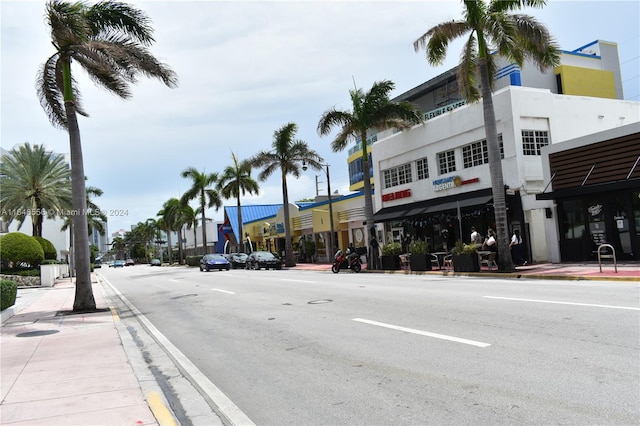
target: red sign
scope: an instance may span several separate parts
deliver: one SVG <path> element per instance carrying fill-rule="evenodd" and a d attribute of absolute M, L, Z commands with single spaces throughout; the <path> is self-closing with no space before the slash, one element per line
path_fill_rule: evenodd
<path fill-rule="evenodd" d="M 399 191 L 393 193 L 385 194 L 382 195 L 382 201 L 385 202 L 396 200 L 409 197 L 411 196 L 411 192 L 410 188 L 405 190 Z"/>

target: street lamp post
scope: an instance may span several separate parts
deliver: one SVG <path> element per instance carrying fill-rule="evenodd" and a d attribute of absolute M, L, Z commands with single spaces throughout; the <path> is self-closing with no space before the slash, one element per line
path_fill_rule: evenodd
<path fill-rule="evenodd" d="M 319 165 L 326 168 L 321 169 L 325 172 L 327 179 L 328 203 L 330 219 L 330 229 L 329 248 L 331 252 L 327 251 L 328 260 L 331 261 L 331 256 L 333 255 L 333 251 L 336 247 L 334 245 L 334 224 L 332 202 L 332 198 L 330 182 L 330 178 L 329 165 L 320 164 L 322 165 Z M 304 161 L 303 164 L 303 170 L 306 171 L 308 167 Z"/>

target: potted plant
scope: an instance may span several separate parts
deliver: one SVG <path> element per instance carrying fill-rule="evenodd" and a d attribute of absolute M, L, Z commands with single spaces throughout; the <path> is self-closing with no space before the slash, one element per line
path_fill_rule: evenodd
<path fill-rule="evenodd" d="M 382 269 L 391 270 L 397 270 L 401 269 L 400 255 L 402 250 L 402 245 L 398 242 L 392 242 L 383 246 L 381 259 L 382 265 Z"/>
<path fill-rule="evenodd" d="M 480 272 L 480 265 L 479 258 L 477 253 L 479 244 L 465 244 L 459 239 L 452 250 L 452 257 L 454 272 Z"/>
<path fill-rule="evenodd" d="M 431 264 L 432 257 L 429 253 L 429 248 L 427 242 L 423 240 L 414 240 L 411 244 L 409 249 L 411 254 L 409 261 L 410 263 L 410 267 L 412 271 L 430 271 L 432 268 L 432 262 Z"/>

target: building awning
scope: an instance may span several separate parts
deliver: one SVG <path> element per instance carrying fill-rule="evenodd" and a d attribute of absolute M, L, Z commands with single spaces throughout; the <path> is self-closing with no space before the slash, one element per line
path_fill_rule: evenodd
<path fill-rule="evenodd" d="M 582 197 L 588 195 L 631 189 L 640 188 L 640 179 L 627 179 L 629 180 L 593 185 L 588 185 L 576 187 L 559 189 L 551 192 L 543 193 L 535 195 L 537 200 L 552 200 L 566 198 Z"/>
<path fill-rule="evenodd" d="M 450 210 L 455 210 L 458 208 L 466 208 L 474 206 L 485 206 L 492 201 L 493 197 L 490 190 L 481 191 L 472 194 L 476 196 L 469 196 L 469 194 L 462 194 L 456 200 L 451 197 L 446 197 L 445 201 L 438 202 L 440 199 L 434 199 L 392 207 L 384 208 L 374 214 L 374 221 L 379 222 L 396 219 L 398 220 L 410 217 Z M 468 198 L 461 198 L 466 195 Z"/>
<path fill-rule="evenodd" d="M 408 209 L 408 205 L 404 205 L 398 206 L 384 208 L 375 213 L 374 214 L 374 221 L 379 222 L 396 219 L 400 219 L 406 216 Z"/>

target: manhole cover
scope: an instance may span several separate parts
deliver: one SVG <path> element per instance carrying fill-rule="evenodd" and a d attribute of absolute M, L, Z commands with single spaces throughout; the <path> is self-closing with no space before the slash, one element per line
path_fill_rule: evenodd
<path fill-rule="evenodd" d="M 319 299 L 317 300 L 313 300 L 308 302 L 308 304 L 320 304 L 329 303 L 333 301 L 332 299 Z"/>
<path fill-rule="evenodd" d="M 57 333 L 60 331 L 56 330 L 36 330 L 38 331 L 34 331 L 17 334 L 16 337 L 32 337 L 48 335 Z"/>

